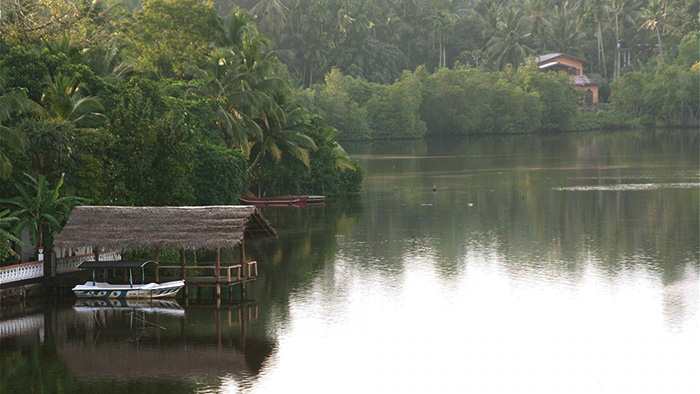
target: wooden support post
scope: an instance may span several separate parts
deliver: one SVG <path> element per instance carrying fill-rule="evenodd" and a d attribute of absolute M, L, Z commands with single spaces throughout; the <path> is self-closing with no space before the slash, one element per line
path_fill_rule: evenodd
<path fill-rule="evenodd" d="M 93 251 L 95 263 L 99 261 L 99 250 L 97 246 L 93 246 Z"/>
<path fill-rule="evenodd" d="M 243 273 L 245 277 L 245 258 L 246 260 L 245 251 L 245 238 L 241 239 L 241 266 L 244 272 Z"/>
<path fill-rule="evenodd" d="M 221 249 L 217 247 L 216 251 L 215 270 L 215 276 L 217 283 L 220 281 L 221 260 Z"/>
<path fill-rule="evenodd" d="M 155 274 L 155 278 L 156 282 L 160 282 L 159 273 L 160 253 L 160 248 L 158 247 L 156 247 L 155 252 L 155 259 L 156 265 Z"/>
<path fill-rule="evenodd" d="M 185 253 L 184 249 L 181 249 L 180 252 L 181 273 L 181 279 L 185 280 L 187 275 L 186 276 L 185 263 Z"/>

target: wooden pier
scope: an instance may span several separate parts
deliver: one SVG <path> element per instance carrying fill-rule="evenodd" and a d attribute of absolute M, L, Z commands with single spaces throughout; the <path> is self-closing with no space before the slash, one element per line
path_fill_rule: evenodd
<path fill-rule="evenodd" d="M 191 266 L 179 265 L 159 265 L 156 271 L 156 275 L 155 280 L 164 282 L 181 279 L 185 281 L 185 296 L 188 297 L 190 288 L 208 287 L 215 288 L 217 297 L 221 296 L 221 291 L 222 287 L 228 287 L 230 295 L 232 294 L 233 286 L 240 285 L 242 294 L 245 294 L 245 287 L 246 283 L 257 280 L 258 276 L 258 269 L 256 261 L 252 261 L 239 264 L 224 266 L 219 264 L 209 265 L 197 265 Z M 160 270 L 172 270 L 179 271 L 180 275 L 176 277 L 164 276 L 160 275 Z M 203 270 L 214 271 L 215 275 L 205 276 L 198 275 Z M 195 275 L 187 274 L 188 271 L 194 271 Z"/>

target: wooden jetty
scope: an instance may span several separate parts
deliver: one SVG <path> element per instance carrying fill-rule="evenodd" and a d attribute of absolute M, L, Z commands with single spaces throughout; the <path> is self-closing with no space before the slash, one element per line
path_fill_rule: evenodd
<path fill-rule="evenodd" d="M 109 250 L 122 251 L 152 249 L 157 266 L 154 279 L 158 282 L 170 279 L 185 279 L 185 294 L 189 293 L 189 287 L 212 287 L 216 289 L 216 295 L 220 296 L 222 287 L 228 287 L 230 292 L 233 286 L 239 285 L 244 292 L 246 284 L 258 278 L 258 266 L 256 261 L 247 261 L 245 253 L 245 241 L 276 236 L 276 232 L 254 206 L 149 207 L 81 206 L 73 209 L 65 226 L 54 242 L 57 248 L 67 248 L 92 247 L 92 251 Z M 204 249 L 216 251 L 214 263 L 187 264 L 185 250 L 195 251 Z M 160 265 L 161 253 L 164 249 L 179 250 L 179 265 Z M 240 248 L 240 261 L 221 263 L 221 250 L 227 248 Z M 161 276 L 161 270 L 180 273 L 176 278 Z"/>

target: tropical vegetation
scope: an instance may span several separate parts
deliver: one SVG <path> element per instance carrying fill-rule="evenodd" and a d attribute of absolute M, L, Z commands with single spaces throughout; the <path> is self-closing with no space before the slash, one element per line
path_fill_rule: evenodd
<path fill-rule="evenodd" d="M 303 105 L 268 39 L 260 34 L 249 15 L 237 9 L 222 18 L 211 2 L 196 0 L 147 0 L 143 2 L 60 0 L 56 1 L 2 1 L 0 23 L 0 176 L 0 210 L 11 209 L 2 223 L 4 229 L 3 244 L 18 243 L 20 232 L 28 230 L 33 246 L 50 245 L 50 236 L 62 226 L 72 205 L 82 203 L 121 205 L 172 205 L 235 204 L 242 193 L 255 189 L 270 193 L 309 193 L 314 190 L 324 190 L 330 195 L 357 192 L 362 176 L 335 140 L 337 132 L 325 126 L 311 110 Z M 282 174 L 305 179 L 288 188 L 260 187 L 265 181 L 265 173 L 273 174 L 277 182 Z"/>
<path fill-rule="evenodd" d="M 426 136 L 573 130 L 625 126 L 698 125 L 700 115 L 698 53 L 699 3 L 685 0 L 241 0 L 52 0 L 10 0 L 0 3 L 0 193 L 5 200 L 16 198 L 26 179 L 44 180 L 54 189 L 64 178 L 63 193 L 88 199 L 92 204 L 149 205 L 232 204 L 245 192 L 265 195 L 314 193 L 345 194 L 359 191 L 363 172 L 351 162 L 337 141 L 410 138 Z M 599 73 L 611 83 L 600 88 L 603 104 L 586 107 L 565 76 L 540 72 L 528 58 L 548 52 L 563 52 L 589 60 L 586 71 Z"/>

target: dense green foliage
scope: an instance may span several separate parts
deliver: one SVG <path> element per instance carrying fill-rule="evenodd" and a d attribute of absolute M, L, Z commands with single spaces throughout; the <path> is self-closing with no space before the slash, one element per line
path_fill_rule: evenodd
<path fill-rule="evenodd" d="M 698 94 L 698 4 L 683 0 L 583 0 L 566 2 L 547 0 L 429 0 L 411 1 L 329 0 L 310 2 L 298 0 L 244 0 L 239 2 L 191 0 L 100 1 L 76 0 L 2 2 L 0 25 L 0 144 L 0 193 L 11 198 L 16 195 L 14 185 L 23 181 L 24 173 L 44 177 L 53 185 L 66 173 L 65 192 L 86 197 L 97 204 L 168 205 L 230 203 L 247 189 L 265 194 L 346 193 L 358 190 L 362 171 L 353 168 L 334 138 L 346 140 L 417 138 L 427 135 L 458 135 L 478 133 L 514 133 L 644 125 L 697 125 L 700 112 Z M 600 97 L 610 105 L 581 107 L 582 99 L 564 77 L 523 66 L 525 57 L 548 52 L 563 52 L 591 60 L 590 71 L 601 73 L 612 83 L 602 87 Z M 615 50 L 618 39 L 625 39 L 630 61 L 621 61 Z"/>
<path fill-rule="evenodd" d="M 85 200 L 72 196 L 60 196 L 60 190 L 64 180 L 62 175 L 53 190 L 44 175 L 35 178 L 27 174 L 28 181 L 23 185 L 16 185 L 20 195 L 10 199 L 3 198 L 0 202 L 13 208 L 12 216 L 18 219 L 14 226 L 13 232 L 18 235 L 27 227 L 30 239 L 33 245 L 44 246 L 49 250 L 53 242 L 53 236 L 62 226 L 72 208 Z M 10 240 L 16 242 L 18 240 Z"/>
<path fill-rule="evenodd" d="M 86 196 L 93 204 L 147 205 L 235 204 L 238 198 L 249 186 L 251 172 L 264 161 L 271 180 L 279 173 L 304 174 L 304 181 L 293 187 L 273 189 L 277 194 L 308 193 L 320 189 L 339 194 L 357 191 L 361 182 L 361 171 L 346 166 L 347 156 L 334 140 L 322 140 L 325 128 L 294 94 L 284 70 L 266 38 L 259 34 L 247 15 L 235 8 L 226 20 L 218 15 L 212 3 L 199 0 L 147 0 L 133 8 L 120 1 L 92 2 L 78 0 L 38 1 L 22 2 L 3 2 L 0 23 L 0 127 L 2 142 L 0 196 L 14 202 L 26 173 L 54 188 L 66 181 L 64 190 L 70 196 Z M 57 217 L 50 227 L 55 231 L 62 222 Z M 42 244 L 41 237 L 33 237 L 32 244 Z M 318 179 L 309 179 L 307 174 L 320 174 Z"/>
<path fill-rule="evenodd" d="M 643 125 L 680 125 L 697 124 L 700 120 L 700 65 L 698 55 L 699 47 L 698 40 L 699 32 L 685 37 L 681 46 L 680 54 L 672 63 L 661 60 L 651 62 L 638 71 L 623 74 L 613 85 L 611 99 L 616 105 L 619 112 Z"/>
<path fill-rule="evenodd" d="M 311 165 L 307 168 L 297 160 L 293 160 L 291 156 L 282 157 L 283 166 L 276 166 L 273 159 L 263 160 L 252 174 L 251 190 L 262 195 L 298 194 L 304 192 L 319 195 L 343 195 L 359 192 L 362 179 L 363 171 L 348 160 L 344 151 L 334 139 L 338 131 L 329 127 L 322 130 L 319 126 L 310 136 L 317 148 L 311 153 L 310 158 Z M 320 121 L 319 117 L 314 121 Z"/>
<path fill-rule="evenodd" d="M 528 55 L 552 52 L 563 52 L 592 61 L 592 70 L 612 80 L 625 63 L 617 61 L 615 50 L 618 40 L 624 39 L 633 62 L 645 63 L 657 55 L 674 55 L 679 42 L 688 33 L 700 30 L 699 3 L 693 0 L 392 0 L 332 0 L 316 1 L 294 0 L 214 0 L 217 9 L 227 12 L 233 3 L 254 15 L 260 30 L 271 38 L 293 77 L 302 85 L 309 86 L 320 81 L 334 66 L 344 74 L 372 82 L 388 84 L 399 78 L 404 69 L 414 70 L 422 64 L 431 70 L 460 64 L 493 71 L 503 69 L 509 64 L 517 67 Z"/>
<path fill-rule="evenodd" d="M 224 148 L 216 145 L 204 144 L 197 147 L 194 153 L 194 167 L 190 175 L 190 183 L 193 187 L 196 205 L 220 205 L 237 204 L 237 199 L 248 186 L 247 162 L 243 154 L 238 151 Z"/>
<path fill-rule="evenodd" d="M 426 134 L 426 125 L 417 112 L 421 102 L 422 82 L 416 73 L 405 71 L 400 80 L 390 85 L 369 83 L 343 75 L 336 68 L 326 76 L 324 85 L 316 85 L 313 90 L 307 91 L 309 97 L 327 124 L 341 131 L 340 138 L 346 140 L 420 138 Z"/>

